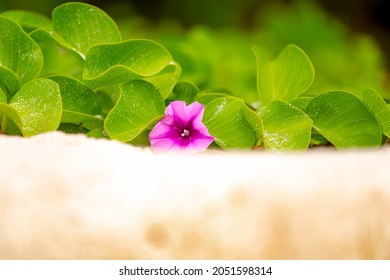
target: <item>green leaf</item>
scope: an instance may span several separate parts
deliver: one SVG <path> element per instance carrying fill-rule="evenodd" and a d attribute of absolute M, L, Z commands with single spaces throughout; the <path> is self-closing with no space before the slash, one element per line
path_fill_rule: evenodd
<path fill-rule="evenodd" d="M 96 91 L 97 95 L 98 94 L 102 101 L 103 107 L 103 115 L 107 115 L 118 102 L 121 95 L 122 95 L 122 91 L 120 87 L 120 84 L 115 84 L 113 85 L 107 86 Z"/>
<path fill-rule="evenodd" d="M 321 94 L 313 98 L 306 108 L 306 113 L 310 116 L 313 121 L 313 127 L 321 134 L 331 142 L 335 147 L 340 148 L 365 147 L 380 146 L 382 139 L 382 133 L 380 125 L 372 114 L 360 99 L 351 93 L 340 91 L 334 91 Z"/>
<path fill-rule="evenodd" d="M 173 90 L 173 94 L 174 100 L 180 100 L 186 102 L 186 104 L 189 104 L 193 102 L 196 95 L 199 91 L 198 87 L 192 83 L 190 82 L 179 82 L 174 86 Z"/>
<path fill-rule="evenodd" d="M 109 18 L 108 22 L 112 21 L 104 12 L 97 8 L 87 4 L 77 3 L 69 3 L 58 7 L 53 11 L 53 15 L 57 20 L 57 15 L 60 16 L 56 22 L 55 31 L 54 31 L 49 28 L 42 27 L 30 32 L 30 36 L 38 43 L 41 45 L 55 45 L 78 58 L 79 60 L 83 62 L 85 58 L 85 54 L 87 50 L 80 49 L 79 44 L 92 44 L 91 45 L 108 42 L 119 42 L 121 36 L 114 22 L 115 27 L 107 27 L 116 34 L 115 36 L 104 38 L 94 36 L 95 30 L 81 30 L 82 26 L 86 25 L 105 24 L 107 17 Z M 85 16 L 85 8 L 91 7 L 89 12 L 94 13 L 96 12 L 96 17 L 102 17 L 103 19 L 100 23 L 97 21 L 93 23 L 90 23 L 88 18 L 81 19 L 81 17 Z M 68 27 L 61 16 L 64 13 L 69 16 L 74 15 L 81 20 L 77 21 L 71 20 Z M 81 34 L 87 34 L 89 38 L 93 38 L 93 40 L 85 41 Z M 64 37 L 64 33 L 69 35 Z M 70 32 L 64 32 L 64 29 Z M 45 61 L 46 65 L 49 62 Z"/>
<path fill-rule="evenodd" d="M 314 98 L 312 97 L 308 97 L 304 96 L 306 97 L 301 97 L 295 98 L 289 101 L 288 103 L 292 105 L 302 111 L 305 111 L 307 104 Z"/>
<path fill-rule="evenodd" d="M 253 130 L 254 130 L 256 141 L 254 146 L 261 146 L 263 143 L 263 124 L 262 120 L 257 113 L 252 110 L 245 105 L 242 108 L 245 118 Z"/>
<path fill-rule="evenodd" d="M 30 37 L 34 39 L 38 43 L 42 50 L 44 57 L 44 63 L 41 75 L 50 75 L 59 73 L 64 74 L 71 76 L 79 75 L 81 79 L 81 70 L 83 63 L 84 65 L 85 54 L 82 53 L 69 43 L 62 37 L 56 32 L 47 28 L 38 28 L 29 33 Z"/>
<path fill-rule="evenodd" d="M 53 81 L 48 79 L 40 78 L 27 83 L 15 94 L 11 100 L 10 105 L 12 107 L 17 111 L 20 117 L 22 126 L 21 129 L 23 136 L 32 136 L 43 132 L 56 130 L 60 123 L 62 109 L 60 89 L 58 84 Z"/>
<path fill-rule="evenodd" d="M 202 104 L 206 104 L 205 105 L 218 98 L 227 97 L 231 97 L 231 95 L 223 92 L 204 91 L 200 91 L 195 97 L 194 100 L 197 101 Z"/>
<path fill-rule="evenodd" d="M 101 114 L 102 107 L 102 103 L 100 97 L 92 90 L 83 84 L 76 80 L 69 77 L 63 76 L 52 76 L 48 77 L 55 82 L 60 86 L 62 101 L 62 106 L 63 110 L 78 112 L 93 115 Z"/>
<path fill-rule="evenodd" d="M 13 95 L 16 91 L 20 89 L 21 84 L 20 80 L 14 72 L 6 68 L 7 67 L 0 66 L 0 88 L 2 88 L 5 92 L 6 97 L 7 95 L 7 99 Z"/>
<path fill-rule="evenodd" d="M 264 132 L 263 136 L 264 140 L 264 145 L 267 150 L 281 151 L 298 150 L 306 150 L 309 145 L 311 137 L 311 131 L 313 123 L 311 119 L 303 112 L 292 105 L 285 102 L 276 100 L 272 102 L 268 105 L 260 109 L 259 113 L 262 119 L 264 127 Z"/>
<path fill-rule="evenodd" d="M 277 58 L 270 63 L 262 54 L 258 48 L 254 47 L 253 50 L 257 58 L 257 84 L 259 99 L 262 105 L 266 105 L 275 100 L 279 100 L 288 101 L 304 93 L 311 85 L 314 79 L 314 69 L 310 60 L 307 56 L 301 49 L 294 45 L 287 45 L 277 57 Z"/>
<path fill-rule="evenodd" d="M 151 84 L 142 80 L 134 80 L 125 83 L 121 86 L 122 94 L 116 106 L 110 111 L 105 120 L 104 127 L 109 137 L 123 142 L 127 142 L 133 139 L 146 129 L 152 126 L 163 116 L 165 108 L 164 102 L 158 90 Z"/>
<path fill-rule="evenodd" d="M 6 133 L 8 133 L 9 129 L 10 122 L 12 121 L 19 129 L 22 127 L 21 123 L 21 119 L 18 113 L 14 108 L 7 104 L 3 103 L 0 102 L 0 120 L 1 132 Z M 9 133 L 12 134 L 14 133 Z"/>
<path fill-rule="evenodd" d="M 384 134 L 388 137 L 390 137 L 390 109 L 389 107 L 379 93 L 378 93 L 372 89 L 368 88 L 364 90 L 363 95 L 363 101 L 370 110 L 372 113 L 376 118 L 380 125 L 381 125 L 383 133 Z"/>
<path fill-rule="evenodd" d="M 74 55 L 55 45 L 43 43 L 39 43 L 41 48 L 44 56 L 44 64 L 40 76 L 44 77 L 48 76 L 57 75 L 61 75 L 71 77 L 76 79 L 80 81 L 82 80 L 82 74 L 83 62 L 78 58 Z"/>
<path fill-rule="evenodd" d="M 240 148 L 247 149 L 253 147 L 257 141 L 254 129 L 247 119 L 247 115 L 245 114 L 246 106 L 242 100 L 232 97 L 222 97 L 224 98 L 219 98 L 212 101 L 206 105 L 203 120 L 204 123 L 208 129 L 209 133 L 215 137 L 215 141 L 222 149 L 235 149 Z"/>
<path fill-rule="evenodd" d="M 150 82 L 152 84 L 158 89 L 164 100 L 172 93 L 173 88 L 177 81 L 181 73 L 181 68 L 178 64 L 173 62 L 173 63 L 164 68 L 163 70 L 156 75 L 148 77 L 143 78 L 143 80 Z"/>
<path fill-rule="evenodd" d="M 41 14 L 30 11 L 22 10 L 9 10 L 2 13 L 1 12 L 1 16 L 6 17 L 16 22 L 21 25 L 26 32 L 30 32 L 36 29 L 41 28 L 48 29 L 48 30 L 52 29 L 52 27 L 51 20 L 47 17 Z"/>
<path fill-rule="evenodd" d="M 132 145 L 144 147 L 150 147 L 150 143 L 149 136 L 151 129 L 147 129 L 142 132 L 136 137 L 130 141 L 128 143 Z"/>
<path fill-rule="evenodd" d="M 7 97 L 3 90 L 0 88 L 0 103 L 7 103 Z"/>
<path fill-rule="evenodd" d="M 114 21 L 102 10 L 94 6 L 83 3 L 66 3 L 54 9 L 52 13 L 52 19 L 54 30 L 63 37 L 66 41 L 80 52 L 85 55 L 90 47 L 97 44 L 106 43 L 113 43 L 121 41 L 121 35 Z"/>
<path fill-rule="evenodd" d="M 94 89 L 113 84 L 120 83 L 127 81 L 141 78 L 154 76 L 165 72 L 163 71 L 167 66 L 171 69 L 174 64 L 173 59 L 167 50 L 159 44 L 153 41 L 147 40 L 130 40 L 119 43 L 113 44 L 102 44 L 91 47 L 86 57 L 84 72 L 83 77 L 89 87 Z"/>
<path fill-rule="evenodd" d="M 289 103 L 298 109 L 304 112 L 306 111 L 306 107 L 309 102 L 314 98 L 312 97 L 302 96 L 304 97 L 299 97 L 291 100 Z M 321 145 L 325 144 L 329 142 L 325 137 L 320 134 L 313 128 L 311 134 L 310 146 L 311 145 Z"/>
<path fill-rule="evenodd" d="M 51 76 L 49 78 L 59 84 L 61 93 L 62 103 L 62 114 L 61 123 L 69 123 L 78 124 L 86 122 L 92 122 L 103 123 L 102 112 L 102 102 L 100 98 L 96 93 L 86 86 L 82 84 L 78 81 L 74 79 L 64 76 Z"/>
<path fill-rule="evenodd" d="M 86 55 L 82 53 L 65 40 L 57 33 L 56 32 L 47 30 L 42 28 L 39 28 L 29 33 L 29 35 L 41 46 L 44 45 L 56 46 L 62 50 L 64 50 L 68 53 L 71 54 L 79 60 L 79 61 L 84 62 L 85 56 Z M 45 63 L 47 63 L 46 60 Z"/>
<path fill-rule="evenodd" d="M 104 120 L 102 116 L 98 115 L 94 115 L 86 114 L 78 112 L 63 110 L 60 123 L 68 123 L 80 125 L 80 124 L 89 123 L 91 122 L 96 124 L 102 126 Z"/>
<path fill-rule="evenodd" d="M 37 77 L 43 65 L 43 56 L 40 48 L 23 30 L 21 26 L 9 19 L 0 16 L 0 65 L 9 69 L 19 78 L 22 84 L 23 84 Z M 0 78 L 4 84 L 7 84 L 1 76 Z M 11 76 L 8 72 L 8 78 Z M 12 81 L 12 83 L 16 83 L 16 81 Z"/>

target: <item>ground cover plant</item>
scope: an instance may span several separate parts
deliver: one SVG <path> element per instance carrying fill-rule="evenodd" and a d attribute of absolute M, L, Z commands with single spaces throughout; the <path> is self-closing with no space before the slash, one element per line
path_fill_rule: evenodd
<path fill-rule="evenodd" d="M 208 148 L 230 150 L 241 149 L 262 149 L 274 151 L 304 151 L 313 146 L 326 145 L 337 148 L 376 147 L 386 144 L 390 133 L 390 109 L 386 98 L 389 93 L 378 78 L 380 74 L 376 62 L 380 56 L 373 45 L 364 38 L 353 42 L 354 47 L 339 43 L 342 36 L 337 29 L 321 30 L 325 35 L 324 44 L 312 47 L 309 40 L 312 31 L 308 29 L 300 47 L 287 39 L 274 40 L 269 48 L 263 45 L 249 43 L 255 41 L 260 42 L 272 34 L 284 33 L 273 20 L 269 19 L 267 28 L 245 35 L 232 29 L 218 34 L 205 27 L 197 27 L 184 34 L 180 32 L 168 34 L 162 32 L 153 38 L 130 38 L 131 22 L 124 26 L 123 34 L 112 18 L 99 8 L 83 3 L 67 3 L 54 8 L 51 18 L 27 11 L 13 10 L 0 13 L 0 129 L 2 134 L 30 136 L 49 131 L 59 130 L 71 133 L 83 133 L 91 137 L 103 137 L 142 146 L 150 145 L 156 150 L 204 150 Z M 362 62 L 356 73 L 334 74 L 332 65 L 349 61 Z M 334 57 L 336 52 L 329 52 L 332 48 L 345 49 L 348 58 Z M 305 14 L 322 20 L 314 9 Z M 279 19 L 288 20 L 290 15 L 281 14 Z M 290 34 L 281 34 L 278 38 L 287 38 Z M 325 28 L 321 21 L 316 28 Z M 305 45 L 310 51 L 309 56 L 304 49 Z M 309 5 L 299 9 L 312 9 Z M 301 25 L 306 25 L 303 16 Z"/>

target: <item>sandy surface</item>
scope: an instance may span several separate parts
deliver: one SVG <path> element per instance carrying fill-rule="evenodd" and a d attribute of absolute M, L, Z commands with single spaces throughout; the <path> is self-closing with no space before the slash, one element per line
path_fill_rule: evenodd
<path fill-rule="evenodd" d="M 157 155 L 150 151 L 113 141 L 89 139 L 81 135 L 69 135 L 56 132 L 39 135 L 30 139 L 0 135 L 0 259 L 259 259 L 390 259 L 390 148 L 360 151 L 344 151 L 314 150 L 304 154 L 246 153 L 221 153 L 209 152 L 191 156 L 169 155 Z"/>

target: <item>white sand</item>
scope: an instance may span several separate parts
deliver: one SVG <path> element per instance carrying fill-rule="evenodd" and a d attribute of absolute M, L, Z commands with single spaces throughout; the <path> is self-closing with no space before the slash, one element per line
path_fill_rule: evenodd
<path fill-rule="evenodd" d="M 280 154 L 259 152 L 243 153 L 219 153 L 209 152 L 191 156 L 157 155 L 150 151 L 113 141 L 89 139 L 82 135 L 69 135 L 56 132 L 29 138 L 0 136 L 0 259 L 216 259 L 274 259 L 390 259 L 390 148 L 354 151 L 313 150 L 303 154 Z"/>

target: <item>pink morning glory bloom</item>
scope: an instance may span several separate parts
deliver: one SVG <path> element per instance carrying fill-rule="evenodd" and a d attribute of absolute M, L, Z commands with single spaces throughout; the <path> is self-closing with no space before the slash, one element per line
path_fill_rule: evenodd
<path fill-rule="evenodd" d="M 204 111 L 204 105 L 197 102 L 194 102 L 186 107 L 186 102 L 180 101 L 172 101 L 167 107 L 165 111 L 165 115 L 161 121 L 159 121 L 149 134 L 149 139 L 154 150 L 165 151 L 179 150 L 184 150 L 205 151 L 215 138 L 209 134 L 206 126 L 202 123 L 202 119 Z"/>

